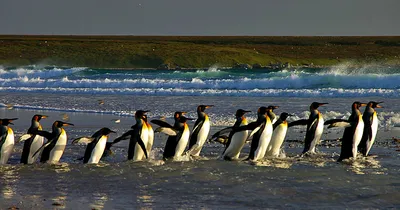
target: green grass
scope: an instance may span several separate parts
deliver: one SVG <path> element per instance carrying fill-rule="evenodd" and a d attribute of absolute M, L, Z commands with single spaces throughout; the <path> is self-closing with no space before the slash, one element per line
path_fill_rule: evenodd
<path fill-rule="evenodd" d="M 248 36 L 240 37 L 203 37 L 189 36 L 185 37 L 171 36 L 33 36 L 10 36 L 2 35 L 0 39 L 0 65 L 19 65 L 40 64 L 70 66 L 82 66 L 102 68 L 155 68 L 162 64 L 168 63 L 173 66 L 178 65 L 185 68 L 202 68 L 217 64 L 221 66 L 232 66 L 236 63 L 258 64 L 265 65 L 278 62 L 304 65 L 309 64 L 329 66 L 345 61 L 368 62 L 382 62 L 394 65 L 400 65 L 400 37 L 252 37 Z"/>

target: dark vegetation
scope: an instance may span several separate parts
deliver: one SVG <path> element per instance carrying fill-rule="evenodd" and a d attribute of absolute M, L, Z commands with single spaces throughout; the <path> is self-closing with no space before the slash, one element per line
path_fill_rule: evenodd
<path fill-rule="evenodd" d="M 239 63 L 268 65 L 272 63 L 284 63 L 288 62 L 294 65 L 306 65 L 310 64 L 327 66 L 346 61 L 352 61 L 356 63 L 371 62 L 380 62 L 391 65 L 400 65 L 400 36 L 394 37 L 294 37 L 212 36 L 201 37 L 193 36 L 21 36 L 1 35 L 0 40 L 0 65 L 11 66 L 19 65 L 40 64 L 66 66 L 82 66 L 104 68 L 156 68 L 162 64 L 168 64 L 185 68 L 204 68 L 215 64 L 228 67 Z"/>

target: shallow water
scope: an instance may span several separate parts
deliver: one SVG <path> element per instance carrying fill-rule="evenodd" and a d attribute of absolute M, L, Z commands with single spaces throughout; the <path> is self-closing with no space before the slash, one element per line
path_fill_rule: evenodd
<path fill-rule="evenodd" d="M 268 159 L 255 163 L 244 161 L 227 162 L 217 158 L 223 152 L 223 146 L 216 143 L 206 144 L 201 154 L 204 157 L 194 161 L 187 158 L 177 162 L 163 162 L 161 156 L 166 136 L 157 133 L 150 161 L 138 162 L 126 161 L 128 142 L 122 142 L 113 148 L 114 155 L 106 158 L 99 165 L 84 165 L 76 159 L 83 156 L 85 145 L 68 145 L 59 165 L 40 164 L 28 165 L 18 164 L 23 144 L 17 144 L 8 165 L 0 167 L 0 206 L 6 208 L 14 205 L 22 209 L 54 208 L 59 209 L 84 209 L 169 208 L 205 208 L 209 209 L 258 208 L 399 208 L 400 164 L 400 154 L 391 138 L 400 136 L 400 130 L 397 126 L 400 109 L 400 100 L 396 98 L 309 98 L 263 97 L 155 96 L 63 94 L 36 93 L 0 93 L 1 103 L 14 105 L 14 109 L 0 108 L 1 117 L 20 117 L 12 127 L 18 136 L 26 132 L 33 114 L 40 113 L 51 116 L 41 121 L 45 130 L 49 130 L 52 122 L 68 115 L 68 121 L 76 125 L 66 128 L 70 141 L 77 137 L 92 134 L 101 127 L 107 126 L 121 134 L 128 129 L 134 122 L 132 115 L 136 109 L 150 109 L 149 118 L 167 117 L 167 121 L 172 122 L 172 113 L 177 110 L 189 111 L 188 116 L 196 118 L 195 109 L 198 104 L 211 104 L 216 106 L 207 110 L 213 123 L 212 133 L 234 122 L 233 113 L 238 107 L 254 111 L 248 115 L 250 121 L 255 119 L 255 113 L 259 106 L 278 105 L 277 114 L 284 111 L 296 114 L 290 121 L 307 116 L 308 105 L 314 101 L 326 102 L 330 104 L 320 108 L 326 119 L 349 116 L 350 104 L 356 99 L 366 103 L 370 100 L 384 101 L 385 108 L 378 111 L 381 121 L 376 144 L 371 151 L 372 157 L 358 159 L 354 161 L 336 162 L 340 152 L 336 139 L 342 135 L 342 129 L 325 130 L 322 143 L 318 148 L 318 155 L 311 157 L 300 157 L 304 128 L 290 128 L 284 146 L 285 158 Z M 246 145 L 240 157 L 246 157 L 250 145 Z M 105 104 L 99 105 L 97 100 L 103 100 Z M 122 123 L 116 124 L 114 119 L 120 119 Z M 118 135 L 110 135 L 111 140 Z"/>

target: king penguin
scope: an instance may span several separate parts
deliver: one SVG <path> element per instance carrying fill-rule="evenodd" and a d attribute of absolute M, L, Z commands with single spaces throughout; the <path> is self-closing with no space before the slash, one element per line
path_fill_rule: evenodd
<path fill-rule="evenodd" d="M 225 146 L 225 149 L 222 155 L 225 161 L 226 160 L 233 160 L 238 159 L 241 151 L 247 139 L 248 135 L 248 130 L 244 130 L 239 132 L 235 132 L 234 128 L 239 128 L 240 126 L 244 126 L 248 125 L 247 119 L 244 115 L 249 112 L 252 112 L 241 109 L 238 109 L 236 112 L 235 117 L 236 115 L 236 120 L 235 124 L 231 127 L 223 129 L 212 136 L 212 138 L 219 138 L 224 132 L 225 131 L 229 132 L 229 134 L 227 142 Z"/>
<path fill-rule="evenodd" d="M 163 121 L 159 120 L 152 120 L 151 122 L 160 126 L 160 127 L 156 129 L 156 132 L 162 132 L 169 135 L 164 149 L 163 156 L 163 160 L 167 160 L 172 158 L 175 159 L 183 155 L 184 151 L 185 150 L 189 140 L 190 134 L 189 126 L 186 124 L 187 120 L 193 120 L 182 115 L 187 112 L 174 112 L 174 118 L 175 122 L 173 126 Z"/>
<path fill-rule="evenodd" d="M 146 148 L 148 156 L 149 155 L 150 155 L 154 141 L 154 131 L 151 125 L 148 121 L 148 119 L 147 115 L 144 115 L 144 121 L 148 130 L 148 138 Z"/>
<path fill-rule="evenodd" d="M 33 156 L 34 153 L 42 146 L 43 146 L 44 141 L 44 137 L 39 135 L 33 134 L 38 130 L 42 130 L 42 127 L 39 121 L 48 117 L 49 116 L 43 115 L 34 115 L 31 121 L 31 125 L 27 132 L 28 135 L 24 135 L 21 137 L 20 141 L 25 141 L 22 153 L 20 162 L 26 164 L 30 164 L 34 163 L 37 158 L 37 156 Z M 25 136 L 29 137 L 27 139 L 23 139 L 24 136 Z"/>
<path fill-rule="evenodd" d="M 345 159 L 352 157 L 355 159 L 357 156 L 357 152 L 358 146 L 361 140 L 364 130 L 364 124 L 361 113 L 359 108 L 367 104 L 356 101 L 352 105 L 352 113 L 348 120 L 336 119 L 328 120 L 325 124 L 330 126 L 327 128 L 336 127 L 345 127 L 345 128 L 341 142 L 341 153 L 339 158 L 337 161 L 339 162 Z"/>
<path fill-rule="evenodd" d="M 7 164 L 9 157 L 10 157 L 14 147 L 15 142 L 14 139 L 14 134 L 13 130 L 8 125 L 13 123 L 11 122 L 18 119 L 19 118 L 13 118 L 11 119 L 0 119 L 0 164 Z"/>
<path fill-rule="evenodd" d="M 203 145 L 208 137 L 210 129 L 210 121 L 208 115 L 203 111 L 208 108 L 212 107 L 214 105 L 199 105 L 197 108 L 198 119 L 196 120 L 192 133 L 190 137 L 189 148 L 188 153 L 192 156 L 199 156 L 200 153 L 203 146 Z"/>
<path fill-rule="evenodd" d="M 309 153 L 315 153 L 316 146 L 320 141 L 320 139 L 322 135 L 324 127 L 324 120 L 322 114 L 319 112 L 318 108 L 329 103 L 325 103 L 313 102 L 310 106 L 310 114 L 308 119 L 303 119 L 289 123 L 289 127 L 295 126 L 298 125 L 307 125 L 304 148 L 302 154 Z"/>
<path fill-rule="evenodd" d="M 371 148 L 374 143 L 378 129 L 379 119 L 378 121 L 377 113 L 375 109 L 378 108 L 384 108 L 378 104 L 382 103 L 384 102 L 378 102 L 370 101 L 367 105 L 364 112 L 363 116 L 364 128 L 363 135 L 360 143 L 358 147 L 358 150 L 366 157 L 371 149 Z"/>
<path fill-rule="evenodd" d="M 288 125 L 287 121 L 286 120 L 289 116 L 293 116 L 292 115 L 285 112 L 282 112 L 278 120 L 273 124 L 273 132 L 270 143 L 269 143 L 266 154 L 268 156 L 278 157 L 280 153 L 282 145 L 286 136 Z"/>
<path fill-rule="evenodd" d="M 105 150 L 108 137 L 109 133 L 116 133 L 108 128 L 105 127 L 103 128 L 93 134 L 91 138 L 93 140 L 87 145 L 84 156 L 83 163 L 93 164 L 97 164 L 100 160 Z"/>
<path fill-rule="evenodd" d="M 67 143 L 67 134 L 63 127 L 66 126 L 73 126 L 73 124 L 60 121 L 55 121 L 52 126 L 52 131 L 51 133 L 46 131 L 41 130 L 37 130 L 34 134 L 39 135 L 45 137 L 48 141 L 48 142 L 38 149 L 33 155 L 34 156 L 43 149 L 42 156 L 41 154 L 40 162 L 48 162 L 52 163 L 59 162 L 59 161 L 63 154 Z"/>
<path fill-rule="evenodd" d="M 114 144 L 122 140 L 126 140 L 130 137 L 129 147 L 128 152 L 128 160 L 140 161 L 144 159 L 144 157 L 148 158 L 147 148 L 146 148 L 148 141 L 148 129 L 145 122 L 145 114 L 150 111 L 137 110 L 135 113 L 136 124 L 132 126 L 130 130 L 114 140 L 113 143 Z"/>

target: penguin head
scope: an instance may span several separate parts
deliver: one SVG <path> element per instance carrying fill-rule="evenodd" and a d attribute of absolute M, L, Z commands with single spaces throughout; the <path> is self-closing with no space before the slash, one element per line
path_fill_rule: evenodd
<path fill-rule="evenodd" d="M 266 108 L 270 111 L 272 111 L 280 107 L 278 106 L 269 106 Z"/>
<path fill-rule="evenodd" d="M 100 129 L 100 131 L 101 135 L 105 136 L 111 133 L 115 133 L 117 132 L 113 131 L 110 129 L 106 127 L 104 127 Z"/>
<path fill-rule="evenodd" d="M 32 119 L 34 121 L 38 122 L 42 119 L 48 118 L 48 116 L 44 115 L 34 115 Z"/>
<path fill-rule="evenodd" d="M 243 117 L 246 113 L 248 113 L 252 111 L 247 111 L 242 109 L 238 109 L 236 112 L 235 116 L 238 118 L 239 118 Z"/>
<path fill-rule="evenodd" d="M 368 105 L 366 103 L 362 103 L 358 101 L 357 101 L 353 103 L 352 106 L 353 111 L 354 109 L 358 109 L 363 106 L 364 106 Z"/>
<path fill-rule="evenodd" d="M 182 116 L 188 112 L 175 112 L 174 115 L 174 119 L 177 120 Z"/>
<path fill-rule="evenodd" d="M 284 121 L 289 117 L 294 115 L 284 112 L 282 113 L 281 113 L 280 118 L 283 122 Z"/>
<path fill-rule="evenodd" d="M 206 109 L 214 106 L 212 105 L 200 105 L 197 107 L 197 111 L 202 112 L 206 111 L 204 110 Z"/>
<path fill-rule="evenodd" d="M 19 119 L 17 118 L 13 118 L 9 119 L 5 118 L 4 119 L 0 119 L 0 124 L 6 126 L 11 125 L 9 124 L 13 125 L 12 121 Z"/>
<path fill-rule="evenodd" d="M 185 123 L 189 120 L 195 120 L 192 118 L 188 118 L 182 115 L 182 116 L 179 117 L 179 122 L 181 123 Z"/>
<path fill-rule="evenodd" d="M 384 102 L 380 102 L 370 101 L 367 105 L 367 107 L 376 108 L 384 108 L 380 105 L 379 104 Z"/>
<path fill-rule="evenodd" d="M 145 111 L 141 110 L 137 110 L 135 113 L 135 118 L 138 119 L 143 119 L 144 121 L 145 117 L 146 119 L 145 114 L 149 112 L 149 110 Z"/>
<path fill-rule="evenodd" d="M 269 108 L 263 106 L 259 108 L 257 112 L 259 116 L 260 115 L 265 115 L 267 113 L 268 109 Z"/>
<path fill-rule="evenodd" d="M 313 102 L 310 106 L 310 110 L 315 110 L 319 108 L 319 107 L 324 105 L 329 103 L 325 103 Z"/>
<path fill-rule="evenodd" d="M 56 121 L 53 123 L 53 127 L 60 128 L 62 128 L 64 126 L 74 126 L 74 124 L 61 121 Z"/>

